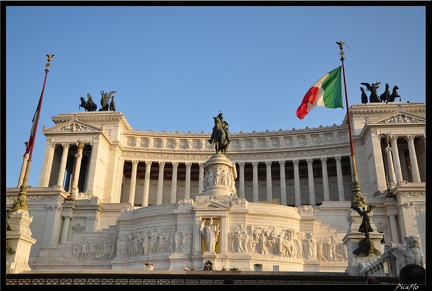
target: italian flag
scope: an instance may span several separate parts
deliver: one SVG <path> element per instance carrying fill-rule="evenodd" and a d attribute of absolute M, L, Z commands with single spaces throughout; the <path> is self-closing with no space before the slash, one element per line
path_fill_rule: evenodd
<path fill-rule="evenodd" d="M 297 108 L 296 114 L 298 118 L 302 119 L 316 106 L 324 106 L 328 108 L 343 108 L 342 92 L 341 81 L 341 66 L 339 66 L 322 77 L 309 89 L 303 98 L 301 105 Z"/>

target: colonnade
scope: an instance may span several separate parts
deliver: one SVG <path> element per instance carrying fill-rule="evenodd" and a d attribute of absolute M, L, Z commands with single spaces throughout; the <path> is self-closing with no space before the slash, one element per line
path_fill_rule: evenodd
<path fill-rule="evenodd" d="M 145 161 L 145 173 L 144 184 L 143 199 L 141 205 L 142 207 L 146 207 L 149 205 L 150 185 L 150 179 L 151 167 L 153 163 L 158 163 L 159 167 L 158 176 L 158 183 L 156 197 L 156 205 L 161 205 L 162 203 L 164 183 L 164 170 L 166 162 L 162 161 L 157 162 L 149 161 Z M 129 202 L 131 205 L 140 204 L 135 202 L 138 164 L 140 162 L 137 160 L 132 160 L 132 168 L 128 199 Z M 179 162 L 172 162 L 173 172 L 172 174 L 170 198 L 170 203 L 177 203 L 177 174 Z M 190 199 L 191 177 L 191 172 L 192 162 L 185 162 L 186 169 L 185 190 L 185 199 Z M 203 167 L 203 163 L 199 163 L 200 171 L 199 180 L 200 187 L 201 185 L 200 191 L 202 191 L 203 175 L 204 171 Z"/>
<path fill-rule="evenodd" d="M 81 169 L 81 165 L 83 156 L 83 150 L 87 143 L 81 141 L 76 142 L 77 151 L 74 155 L 73 169 L 69 169 L 68 173 L 66 178 L 66 170 L 68 170 L 67 162 L 71 145 L 70 143 L 63 143 L 59 144 L 53 143 L 47 145 L 47 153 L 48 159 L 44 163 L 43 173 L 41 177 L 40 184 L 39 186 L 44 187 L 53 186 L 49 185 L 50 179 L 52 172 L 52 167 L 54 159 L 54 151 L 58 146 L 62 146 L 62 154 L 58 170 L 56 186 L 66 187 L 65 182 L 65 176 L 67 181 L 72 178 L 72 180 L 67 190 L 71 191 L 71 193 L 76 194 L 80 190 L 84 189 L 78 189 L 79 174 Z M 23 162 L 21 171 L 17 187 L 19 187 L 22 183 L 23 178 L 26 165 L 28 161 L 28 155 L 23 156 Z"/>
<path fill-rule="evenodd" d="M 299 165 L 300 159 L 293 160 L 253 162 L 249 162 L 252 166 L 253 179 L 252 177 L 253 193 L 252 202 L 259 202 L 259 189 L 258 166 L 263 162 L 266 167 L 266 192 L 267 202 L 271 204 L 274 198 L 273 191 L 272 163 L 278 163 L 280 168 L 280 201 L 281 205 L 287 205 L 287 181 L 285 173 L 285 166 L 287 162 L 292 162 L 294 170 L 295 205 L 300 206 L 305 203 L 302 199 L 302 194 L 300 190 L 300 176 Z M 137 192 L 136 190 L 139 160 L 131 160 L 132 166 L 130 182 L 128 193 L 122 193 L 128 196 L 128 202 L 133 205 L 141 204 L 142 208 L 149 206 L 150 178 L 151 167 L 154 163 L 158 163 L 158 176 L 156 196 L 156 205 L 162 204 L 162 197 L 166 180 L 164 178 L 164 171 L 166 162 L 162 161 L 157 162 L 149 161 L 145 161 L 145 170 L 144 185 L 142 201 L 136 201 Z M 345 197 L 344 178 L 342 168 L 342 156 L 324 157 L 320 158 L 322 170 L 323 192 L 325 201 L 330 201 L 330 192 L 327 162 L 330 158 L 336 161 L 337 185 L 339 201 L 344 201 Z M 180 162 L 172 162 L 172 170 L 170 196 L 170 203 L 176 203 L 179 198 L 177 191 L 178 179 L 178 167 Z M 307 159 L 309 192 L 309 200 L 308 204 L 316 205 L 315 188 L 315 184 L 313 170 L 313 159 Z M 241 198 L 245 198 L 245 168 L 246 162 L 237 162 L 239 176 L 236 182 L 237 188 L 237 196 Z M 184 182 L 185 190 L 183 199 L 191 199 L 191 168 L 194 163 L 190 162 L 185 162 L 185 178 Z M 203 163 L 199 162 L 199 168 L 198 191 L 196 195 L 202 194 L 203 188 L 204 172 Z"/>
<path fill-rule="evenodd" d="M 313 165 L 318 159 L 305 158 L 307 166 L 308 196 L 302 195 L 300 184 L 299 159 L 268 161 L 235 161 L 239 173 L 236 184 L 237 196 L 246 199 L 245 166 L 248 162 L 252 167 L 252 202 L 259 202 L 259 193 L 263 191 L 259 187 L 258 168 L 259 164 L 265 164 L 266 172 L 266 197 L 267 203 L 273 203 L 273 198 L 280 198 L 280 205 L 287 205 L 287 193 L 286 162 L 292 163 L 293 173 L 295 206 L 299 206 L 305 203 L 306 198 L 310 205 L 316 205 L 316 181 L 314 181 Z M 167 163 L 172 164 L 172 173 L 170 197 L 169 202 L 174 204 L 180 197 L 177 192 L 178 180 L 178 166 L 183 162 L 175 161 L 153 161 L 149 160 L 141 161 L 136 159 L 128 161 L 132 163 L 132 168 L 128 198 L 130 204 L 145 207 L 149 205 L 151 170 L 152 165 L 157 163 L 159 167 L 156 196 L 156 205 L 163 204 L 164 186 L 164 168 Z M 45 187 L 49 186 L 50 178 L 54 157 L 54 151 L 57 146 L 62 146 L 61 159 L 57 170 L 56 185 L 62 187 L 70 186 L 68 190 L 75 195 L 78 191 L 82 192 L 87 189 L 78 189 L 78 183 L 83 153 L 86 142 L 79 140 L 76 144 L 77 151 L 74 157 L 73 170 L 71 163 L 67 163 L 71 143 L 47 143 L 46 152 L 47 159 L 44 164 L 40 182 L 40 186 Z M 386 137 L 387 143 L 383 148 L 386 155 L 383 160 L 387 163 L 388 182 L 392 187 L 404 180 L 402 169 L 408 169 L 412 177 L 412 182 L 422 182 L 417 158 L 416 147 L 414 143 L 415 135 L 408 135 L 401 137 L 406 140 L 409 153 L 409 166 L 401 164 L 401 159 L 399 155 L 398 140 L 400 136 L 389 133 Z M 344 180 L 341 163 L 342 155 L 332 157 L 320 157 L 321 167 L 323 201 L 330 201 L 330 188 L 327 163 L 329 159 L 334 159 L 336 163 L 337 189 L 339 202 L 345 200 Z M 190 199 L 191 195 L 191 169 L 193 164 L 199 164 L 199 172 L 198 191 L 193 196 L 199 195 L 203 190 L 204 171 L 202 162 L 186 161 L 185 165 L 184 196 L 180 198 Z M 136 201 L 137 169 L 140 162 L 145 164 L 145 174 L 142 201 Z M 279 173 L 280 197 L 274 197 L 274 186 L 271 168 L 273 164 L 279 164 L 280 174 Z M 18 186 L 21 185 L 28 156 L 24 156 Z M 97 145 L 92 144 L 90 166 L 96 163 L 94 151 Z M 94 176 L 93 169 L 86 169 L 86 180 L 90 181 Z M 65 174 L 68 166 L 68 181 L 72 178 L 71 185 L 65 185 Z M 122 179 L 123 173 L 114 173 L 114 178 Z M 117 193 L 117 199 L 121 199 Z"/>
<path fill-rule="evenodd" d="M 387 161 L 388 169 L 389 184 L 393 187 L 399 182 L 404 180 L 402 172 L 401 161 L 399 154 L 399 152 L 397 140 L 400 136 L 388 134 L 387 137 L 387 145 L 385 149 Z M 417 183 L 421 182 L 420 174 L 417 157 L 414 142 L 415 135 L 408 135 L 403 138 L 407 141 L 409 151 L 410 165 L 409 169 L 411 170 L 412 177 L 412 181 Z"/>

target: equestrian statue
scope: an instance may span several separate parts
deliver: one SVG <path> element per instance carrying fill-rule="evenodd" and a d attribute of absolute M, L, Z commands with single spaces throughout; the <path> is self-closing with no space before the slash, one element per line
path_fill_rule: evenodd
<path fill-rule="evenodd" d="M 216 154 L 220 152 L 223 154 L 227 154 L 226 153 L 231 141 L 230 140 L 228 125 L 228 124 L 223 118 L 222 112 L 220 112 L 217 117 L 213 117 L 214 119 L 214 125 L 212 133 L 211 138 L 208 140 L 210 144 L 214 143 L 215 150 Z"/>
<path fill-rule="evenodd" d="M 80 97 L 81 103 L 79 106 L 79 108 L 83 107 L 85 110 L 86 111 L 96 111 L 97 107 L 97 105 L 92 99 L 92 97 L 88 92 L 87 97 L 88 101 L 85 101 L 84 97 Z"/>

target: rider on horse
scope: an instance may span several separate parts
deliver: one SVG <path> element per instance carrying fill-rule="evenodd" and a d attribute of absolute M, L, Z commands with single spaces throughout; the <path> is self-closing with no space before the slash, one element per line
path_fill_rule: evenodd
<path fill-rule="evenodd" d="M 228 124 L 223 118 L 222 112 L 220 112 L 217 117 L 214 117 L 215 121 L 215 125 L 214 125 L 211 137 L 208 141 L 211 143 L 212 143 L 215 138 L 215 135 L 218 130 L 216 125 L 218 120 L 222 123 L 222 127 L 225 133 L 227 142 L 230 143 L 230 139 L 228 127 Z"/>
<path fill-rule="evenodd" d="M 223 151 L 221 152 L 225 153 L 227 148 L 231 141 L 230 140 L 229 132 L 228 128 L 228 124 L 223 118 L 222 112 L 220 112 L 217 117 L 213 117 L 214 119 L 215 125 L 214 125 L 211 137 L 208 141 L 209 141 L 209 143 L 215 142 L 215 146 L 216 152 Z M 218 125 L 220 125 L 220 128 L 218 128 Z"/>

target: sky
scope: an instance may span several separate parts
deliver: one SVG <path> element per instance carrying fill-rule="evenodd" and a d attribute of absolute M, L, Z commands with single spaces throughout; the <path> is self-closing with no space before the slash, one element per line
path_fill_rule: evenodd
<path fill-rule="evenodd" d="M 278 6 L 248 5 L 229 6 L 222 2 L 213 6 L 180 6 L 148 6 L 140 2 L 130 6 L 86 6 L 71 5 L 67 6 L 38 6 L 35 1 L 29 6 L 2 5 L 2 12 L 6 25 L 2 30 L 2 39 L 5 43 L 6 77 L 1 81 L 6 83 L 6 127 L 6 187 L 17 187 L 26 142 L 29 138 L 33 117 L 42 91 L 48 54 L 53 54 L 44 92 L 28 185 L 38 186 L 46 142 L 41 126 L 54 127 L 52 117 L 62 113 L 85 112 L 79 107 L 80 99 L 90 93 L 100 109 L 100 91 L 115 92 L 116 112 L 122 112 L 134 130 L 178 132 L 211 133 L 214 117 L 221 111 L 231 134 L 313 128 L 342 124 L 347 111 L 346 96 L 349 106 L 361 104 L 361 83 L 382 82 L 377 94 L 383 93 L 387 82 L 392 89 L 397 84 L 402 102 L 426 102 L 426 3 L 422 2 L 384 3 L 380 6 L 372 6 L 373 2 L 349 6 L 340 2 L 336 5 L 300 6 L 282 2 Z M 346 95 L 343 89 L 344 108 L 315 107 L 302 121 L 296 115 L 296 111 L 308 89 L 325 74 L 341 65 L 338 41 L 344 41 Z"/>

